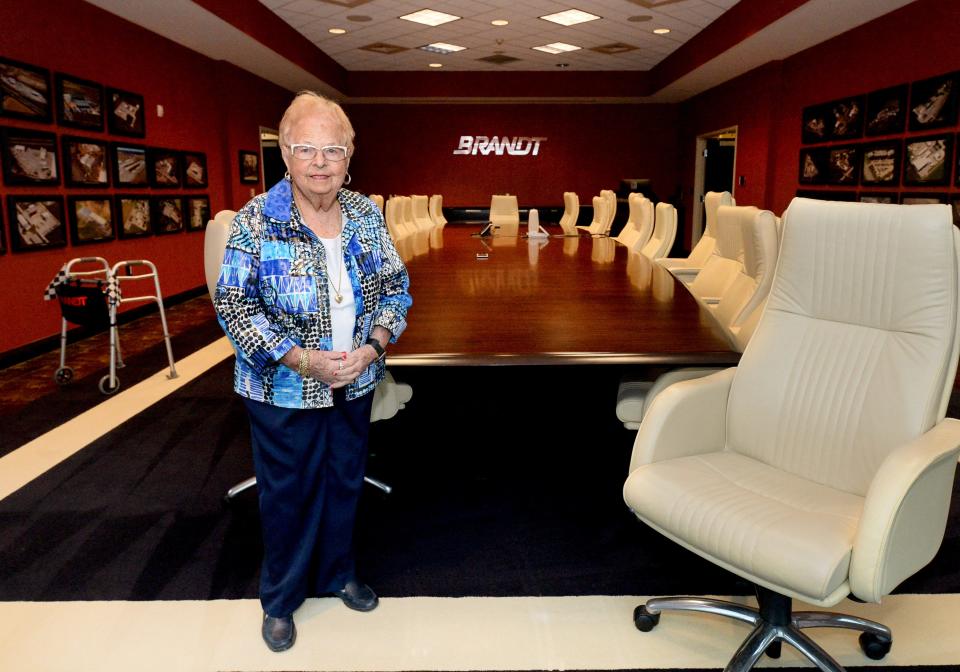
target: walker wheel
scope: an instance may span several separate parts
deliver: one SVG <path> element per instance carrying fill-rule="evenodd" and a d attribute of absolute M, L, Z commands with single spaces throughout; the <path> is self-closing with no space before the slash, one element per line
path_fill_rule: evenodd
<path fill-rule="evenodd" d="M 862 650 L 867 657 L 873 660 L 879 660 L 884 658 L 891 649 L 893 641 L 868 632 L 863 632 L 859 637 L 859 643 Z"/>
<path fill-rule="evenodd" d="M 115 385 L 111 387 L 110 382 L 110 374 L 103 376 L 99 382 L 99 390 L 105 395 L 111 395 L 115 393 L 119 390 L 120 386 L 119 378 L 115 378 Z"/>
<path fill-rule="evenodd" d="M 640 605 L 634 609 L 634 622 L 637 629 L 643 632 L 650 632 L 659 622 L 660 618 L 660 614 L 652 614 L 648 612 L 645 605 Z"/>
<path fill-rule="evenodd" d="M 57 369 L 54 377 L 57 384 L 62 385 L 68 384 L 73 380 L 74 371 L 69 367 L 62 367 Z"/>

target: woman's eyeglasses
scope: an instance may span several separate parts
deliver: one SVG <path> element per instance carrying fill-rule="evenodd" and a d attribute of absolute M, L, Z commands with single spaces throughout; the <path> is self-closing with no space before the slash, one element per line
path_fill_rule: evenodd
<path fill-rule="evenodd" d="M 322 154 L 325 161 L 338 162 L 344 161 L 347 157 L 347 147 L 333 145 L 318 147 L 308 144 L 294 144 L 289 146 L 289 151 L 294 158 L 300 160 L 312 160 L 317 157 L 318 152 Z"/>

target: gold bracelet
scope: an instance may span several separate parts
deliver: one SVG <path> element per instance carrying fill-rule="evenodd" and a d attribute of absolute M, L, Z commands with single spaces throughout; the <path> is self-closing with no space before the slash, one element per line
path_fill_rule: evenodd
<path fill-rule="evenodd" d="M 309 357 L 307 348 L 302 348 L 299 358 L 298 369 L 297 371 L 299 376 L 302 378 L 306 378 L 308 373 L 309 365 Z"/>

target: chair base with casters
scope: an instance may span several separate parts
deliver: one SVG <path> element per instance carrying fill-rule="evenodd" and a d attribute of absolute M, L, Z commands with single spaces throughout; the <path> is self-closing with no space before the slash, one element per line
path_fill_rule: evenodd
<path fill-rule="evenodd" d="M 885 657 L 892 647 L 892 634 L 889 628 L 877 622 L 839 613 L 823 612 L 791 611 L 792 598 L 757 586 L 758 609 L 722 600 L 693 597 L 666 597 L 652 599 L 634 610 L 634 623 L 640 631 L 649 632 L 658 624 L 663 611 L 687 611 L 713 614 L 730 618 L 750 624 L 754 628 L 725 667 L 725 672 L 744 672 L 753 668 L 764 652 L 771 658 L 780 658 L 782 641 L 795 648 L 817 667 L 825 672 L 843 672 L 844 668 L 831 658 L 829 654 L 801 630 L 807 628 L 822 627 L 841 628 L 860 631 L 859 644 L 862 651 L 870 659 L 879 660 Z"/>

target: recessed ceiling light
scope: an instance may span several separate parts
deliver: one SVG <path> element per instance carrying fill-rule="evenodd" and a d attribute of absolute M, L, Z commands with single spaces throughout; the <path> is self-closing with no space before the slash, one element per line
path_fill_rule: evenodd
<path fill-rule="evenodd" d="M 497 19 L 491 21 L 491 24 L 495 26 L 504 26 L 509 25 L 509 21 L 504 19 Z"/>
<path fill-rule="evenodd" d="M 328 32 L 335 35 L 341 35 L 346 33 L 347 31 L 345 29 L 339 28 L 329 28 Z"/>
<path fill-rule="evenodd" d="M 581 49 L 581 47 L 559 42 L 551 43 L 551 44 L 533 47 L 532 49 L 551 54 L 557 54 L 579 50 Z"/>
<path fill-rule="evenodd" d="M 419 47 L 422 50 L 439 54 L 447 54 L 465 50 L 465 47 L 447 43 L 437 42 L 438 43 L 433 43 Z"/>
<path fill-rule="evenodd" d="M 424 9 L 413 13 L 401 16 L 398 18 L 405 20 L 431 26 L 436 26 L 463 18 L 462 17 L 449 14 L 428 9 Z"/>
<path fill-rule="evenodd" d="M 653 33 L 660 35 L 662 35 L 670 33 L 672 31 L 668 28 L 659 28 L 653 30 Z"/>
<path fill-rule="evenodd" d="M 627 18 L 628 22 L 644 22 L 649 21 L 653 19 L 653 15 L 634 15 Z"/>
<path fill-rule="evenodd" d="M 430 68 L 439 68 L 443 67 L 443 64 L 439 63 L 431 63 L 429 64 L 428 64 Z"/>
<path fill-rule="evenodd" d="M 602 17 L 575 9 L 571 9 L 540 17 L 538 18 L 565 26 L 569 26 L 599 19 Z"/>

